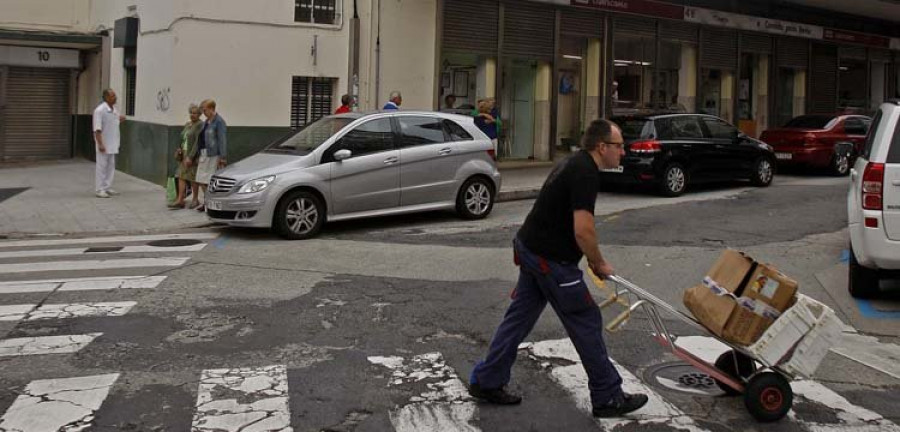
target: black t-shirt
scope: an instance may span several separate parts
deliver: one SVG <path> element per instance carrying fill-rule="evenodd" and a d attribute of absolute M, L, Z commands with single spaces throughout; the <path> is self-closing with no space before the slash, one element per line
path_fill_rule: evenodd
<path fill-rule="evenodd" d="M 536 254 L 552 261 L 574 263 L 579 261 L 583 255 L 575 240 L 573 213 L 577 210 L 585 210 L 593 214 L 597 197 L 600 179 L 598 166 L 588 152 L 582 150 L 569 157 L 557 165 L 550 174 L 544 184 L 533 207 L 517 235 L 527 248 Z"/>

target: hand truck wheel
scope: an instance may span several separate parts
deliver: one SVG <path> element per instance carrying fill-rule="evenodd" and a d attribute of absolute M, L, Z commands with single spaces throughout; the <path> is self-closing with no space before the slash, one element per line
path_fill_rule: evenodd
<path fill-rule="evenodd" d="M 792 406 L 793 394 L 788 380 L 780 374 L 767 371 L 754 375 L 748 383 L 744 393 L 744 403 L 750 414 L 759 422 L 773 422 L 779 420 L 785 416 Z"/>
<path fill-rule="evenodd" d="M 717 369 L 738 381 L 742 382 L 756 372 L 756 364 L 751 358 L 737 351 L 728 351 L 719 356 L 714 364 Z M 718 380 L 715 381 L 718 387 L 728 396 L 736 396 L 741 394 L 741 392 Z"/>

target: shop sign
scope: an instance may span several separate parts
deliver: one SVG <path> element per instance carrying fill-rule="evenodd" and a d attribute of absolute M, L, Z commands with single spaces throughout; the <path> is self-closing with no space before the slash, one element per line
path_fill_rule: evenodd
<path fill-rule="evenodd" d="M 613 11 L 681 20 L 684 16 L 684 7 L 675 5 L 648 0 L 570 0 L 570 4 L 574 6 L 590 7 L 592 8 Z"/>
<path fill-rule="evenodd" d="M 79 68 L 80 64 L 79 51 L 72 49 L 64 49 L 37 47 L 9 46 L 0 45 L 0 65 L 57 68 Z"/>
<path fill-rule="evenodd" d="M 890 47 L 890 39 L 880 36 L 859 33 L 841 30 L 831 29 L 825 29 L 824 34 L 824 39 L 835 41 L 883 47 Z"/>
<path fill-rule="evenodd" d="M 823 39 L 824 27 L 745 15 L 693 7 L 685 7 L 684 14 L 684 20 L 690 22 L 701 24 L 725 27 L 742 30 L 763 32 L 780 35 L 802 37 L 816 39 Z"/>

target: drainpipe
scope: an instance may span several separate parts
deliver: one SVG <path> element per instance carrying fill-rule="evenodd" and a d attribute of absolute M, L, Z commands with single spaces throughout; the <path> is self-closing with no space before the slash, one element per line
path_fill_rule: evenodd
<path fill-rule="evenodd" d="M 381 0 L 377 0 L 377 27 L 376 42 L 375 55 L 376 59 L 375 84 L 375 99 L 374 103 L 375 109 L 379 108 L 381 100 L 380 95 L 380 58 L 381 54 L 380 37 L 381 15 Z"/>
<path fill-rule="evenodd" d="M 360 28 L 360 24 L 357 5 L 357 0 L 353 1 L 353 17 L 350 22 L 350 54 L 347 93 L 352 97 L 351 107 L 356 108 L 358 104 L 359 82 L 359 46 L 360 38 L 359 34 Z"/>

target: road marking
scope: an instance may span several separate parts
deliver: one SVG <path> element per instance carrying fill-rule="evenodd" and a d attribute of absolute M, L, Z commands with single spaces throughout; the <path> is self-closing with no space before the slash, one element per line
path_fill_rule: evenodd
<path fill-rule="evenodd" d="M 23 394 L 19 395 L 0 420 L 0 430 L 5 431 L 36 432 L 53 431 L 80 431 L 90 427 L 94 417 L 94 412 L 99 409 L 119 375 L 117 374 L 33 381 L 26 386 Z"/>
<path fill-rule="evenodd" d="M 137 303 L 132 301 L 126 302 L 109 302 L 74 304 L 46 304 L 39 307 L 35 304 L 5 305 L 0 307 L 0 321 L 10 321 L 50 319 L 57 319 L 85 317 L 122 316 L 129 312 Z"/>
<path fill-rule="evenodd" d="M 0 357 L 34 355 L 74 353 L 82 349 L 103 333 L 88 333 L 88 334 L 56 336 L 29 337 L 12 339 L 0 340 Z"/>
<path fill-rule="evenodd" d="M 0 306 L 0 321 L 18 321 L 24 319 L 25 316 L 36 307 L 36 305 L 30 304 L 24 304 L 20 305 L 6 305 Z"/>
<path fill-rule="evenodd" d="M 177 267 L 186 263 L 191 258 L 185 257 L 173 257 L 171 258 L 149 258 L 127 259 L 96 260 L 62 261 L 39 262 L 8 264 L 0 264 L 0 274 L 57 271 L 92 270 L 134 268 L 165 267 Z"/>
<path fill-rule="evenodd" d="M 823 424 L 804 421 L 797 418 L 793 410 L 788 413 L 788 418 L 797 423 L 804 424 L 805 428 L 812 432 L 823 432 L 854 431 L 858 432 L 875 431 L 881 431 L 900 432 L 900 427 L 889 421 L 879 414 L 864 408 L 853 405 L 842 396 L 815 381 L 807 380 L 795 380 L 790 383 L 795 395 L 810 402 L 824 405 L 833 411 L 837 416 L 839 423 L 833 424 Z M 707 362 L 714 363 L 718 356 L 732 348 L 711 337 L 699 336 L 678 337 L 675 344 Z"/>
<path fill-rule="evenodd" d="M 401 357 L 368 357 L 369 362 L 393 370 L 388 387 L 407 386 L 421 387 L 423 382 L 428 391 L 412 397 L 409 404 L 391 411 L 389 416 L 395 431 L 402 432 L 432 431 L 461 432 L 477 432 L 481 429 L 470 423 L 475 419 L 477 406 L 469 395 L 465 386 L 452 368 L 446 365 L 441 353 L 436 352 L 415 356 L 409 361 Z"/>
<path fill-rule="evenodd" d="M 193 418 L 192 432 L 213 431 L 270 431 L 291 432 L 286 368 L 282 364 L 258 368 L 212 369 L 203 371 L 199 387 L 196 411 Z"/>
<path fill-rule="evenodd" d="M 203 240 L 209 240 L 217 238 L 220 235 L 216 233 L 187 233 L 185 234 L 172 234 L 129 236 L 118 236 L 70 239 L 51 239 L 28 240 L 8 241 L 0 242 L 0 248 L 31 247 L 61 246 L 66 245 L 97 244 L 140 242 L 146 242 L 164 240 L 186 239 Z"/>
<path fill-rule="evenodd" d="M 125 246 L 117 250 L 89 252 L 89 248 L 46 249 L 0 252 L 0 259 L 42 257 L 74 256 L 87 255 L 94 255 L 128 253 L 156 253 L 179 252 L 194 252 L 202 250 L 208 244 L 204 243 L 200 243 L 195 245 L 169 247 L 149 246 L 145 245 L 137 246 Z"/>
<path fill-rule="evenodd" d="M 586 372 L 574 347 L 569 339 L 543 341 L 534 343 L 524 343 L 518 348 L 528 352 L 531 357 L 550 370 L 551 378 L 572 396 L 580 410 L 591 414 L 592 408 Z M 643 383 L 626 369 L 613 361 L 623 380 L 622 389 L 628 393 L 645 393 L 649 398 L 648 403 L 639 410 L 620 418 L 595 419 L 604 430 L 613 430 L 630 424 L 635 428 L 656 424 L 663 424 L 676 429 L 698 432 L 705 430 L 694 423 L 692 419 L 673 405 L 666 401 L 652 389 Z M 573 363 L 565 366 L 554 366 L 550 359 L 562 359 Z"/>
<path fill-rule="evenodd" d="M 154 289 L 168 276 L 122 276 L 120 277 L 78 278 L 70 279 L 45 280 L 33 281 L 22 281 L 0 282 L 0 294 L 47 292 L 56 290 L 61 291 L 79 291 L 121 289 Z"/>
<path fill-rule="evenodd" d="M 845 333 L 838 344 L 830 349 L 835 353 L 868 366 L 891 376 L 900 380 L 900 346 L 888 343 L 880 343 L 876 337 L 854 334 L 849 334 Z"/>

